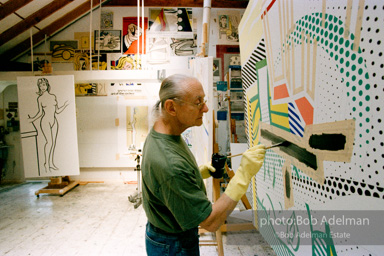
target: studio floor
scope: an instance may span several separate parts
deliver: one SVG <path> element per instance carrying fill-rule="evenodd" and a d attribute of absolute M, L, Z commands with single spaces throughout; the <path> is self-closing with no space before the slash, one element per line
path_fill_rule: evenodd
<path fill-rule="evenodd" d="M 33 255 L 40 256 L 70 256 L 123 255 L 137 256 L 146 255 L 144 240 L 145 225 L 147 221 L 146 216 L 141 205 L 136 210 L 133 204 L 129 202 L 128 196 L 134 194 L 137 185 L 120 183 L 90 183 L 76 187 L 63 196 L 44 194 L 37 197 L 34 192 L 45 187 L 47 182 L 38 182 L 28 182 L 16 185 L 0 185 L 0 255 L 15 256 Z M 224 255 L 261 256 L 276 255 L 271 248 L 256 230 L 251 231 L 231 232 L 223 233 Z M 217 255 L 217 249 L 213 246 L 200 246 L 201 256 Z M 201 235 L 201 239 L 212 239 L 211 233 Z"/>

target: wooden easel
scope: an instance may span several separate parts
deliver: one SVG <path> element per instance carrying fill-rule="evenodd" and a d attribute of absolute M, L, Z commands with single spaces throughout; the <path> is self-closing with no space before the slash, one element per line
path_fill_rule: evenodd
<path fill-rule="evenodd" d="M 47 194 L 54 194 L 62 196 L 68 192 L 70 190 L 76 186 L 79 185 L 79 181 L 71 181 L 68 175 L 64 177 L 52 177 L 50 178 L 51 182 L 49 182 L 47 186 L 35 192 L 35 196 L 39 197 L 39 195 L 44 193 Z"/>
<path fill-rule="evenodd" d="M 215 232 L 216 238 L 216 240 L 201 240 L 199 244 L 201 246 L 217 246 L 218 252 L 218 256 L 224 256 L 224 251 L 222 237 L 222 233 L 221 229 L 219 229 Z M 217 179 L 213 178 L 213 202 L 215 202 L 219 199 L 220 195 L 220 183 L 221 179 Z M 216 138 L 216 132 L 215 134 L 216 127 L 215 114 L 213 110 L 213 134 L 212 132 L 213 140 L 213 153 L 217 153 L 219 152 L 219 148 L 215 138 Z M 203 229 L 199 229 L 199 234 L 203 233 L 207 232 L 207 231 Z"/>
<path fill-rule="evenodd" d="M 216 231 L 216 240 L 201 240 L 199 244 L 201 246 L 217 246 L 218 250 L 218 256 L 224 256 L 224 252 L 222 238 L 222 232 L 250 230 L 257 229 L 253 226 L 253 222 L 248 222 L 250 223 L 230 224 L 226 223 L 221 226 L 219 230 Z M 217 179 L 213 178 L 213 201 L 216 202 L 219 198 L 221 194 L 221 187 L 220 183 L 225 180 L 221 179 Z M 213 128 L 213 153 L 218 153 L 219 151 L 218 143 L 216 141 L 216 123 L 215 114 L 213 110 L 213 119 L 214 123 Z M 247 195 L 243 195 L 241 200 L 247 210 L 252 208 L 246 196 Z M 228 175 L 230 179 L 236 174 L 225 164 L 225 168 Z M 199 234 L 203 233 L 208 232 L 203 229 L 199 229 Z"/>

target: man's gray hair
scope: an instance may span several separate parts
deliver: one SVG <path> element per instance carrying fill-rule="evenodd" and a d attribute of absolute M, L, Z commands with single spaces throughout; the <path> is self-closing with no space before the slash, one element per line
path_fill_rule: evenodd
<path fill-rule="evenodd" d="M 160 117 L 161 117 L 161 111 L 164 107 L 164 104 L 166 100 L 170 99 L 179 98 L 183 98 L 187 92 L 187 86 L 191 80 L 197 80 L 196 78 L 191 76 L 180 74 L 174 74 L 164 79 L 161 84 L 159 92 L 159 99 L 155 105 L 153 111 L 155 118 L 156 119 Z"/>

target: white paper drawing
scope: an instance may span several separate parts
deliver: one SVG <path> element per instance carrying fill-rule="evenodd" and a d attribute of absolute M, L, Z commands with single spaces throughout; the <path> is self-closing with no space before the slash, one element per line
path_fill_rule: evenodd
<path fill-rule="evenodd" d="M 20 115 L 20 129 L 21 135 L 25 177 L 38 177 L 78 175 L 79 171 L 78 148 L 77 139 L 74 82 L 73 76 L 52 76 L 48 77 L 17 77 Z"/>

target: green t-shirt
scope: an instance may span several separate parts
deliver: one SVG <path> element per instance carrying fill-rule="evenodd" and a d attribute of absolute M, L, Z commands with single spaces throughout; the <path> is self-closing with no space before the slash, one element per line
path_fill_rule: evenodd
<path fill-rule="evenodd" d="M 161 134 L 152 129 L 147 137 L 143 150 L 142 165 L 142 183 L 143 205 L 145 211 L 149 222 L 155 226 L 167 232 L 173 233 L 177 233 L 197 227 L 204 220 L 208 217 L 212 210 L 212 206 L 206 195 L 206 189 L 194 157 L 181 136 Z"/>

